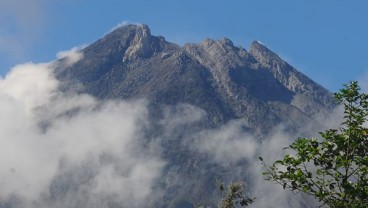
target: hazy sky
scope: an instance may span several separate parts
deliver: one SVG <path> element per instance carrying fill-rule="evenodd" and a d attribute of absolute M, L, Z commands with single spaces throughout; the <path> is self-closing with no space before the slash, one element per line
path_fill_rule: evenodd
<path fill-rule="evenodd" d="M 247 49 L 252 40 L 258 40 L 262 42 L 298 69 L 330 90 L 335 91 L 344 83 L 366 76 L 368 71 L 368 11 L 368 1 L 364 0 L 302 0 L 298 1 L 292 0 L 231 0 L 227 1 L 213 0 L 110 0 L 101 1 L 93 0 L 0 0 L 0 74 L 4 75 L 13 66 L 19 63 L 30 62 L 45 62 L 54 59 L 57 52 L 85 44 L 89 44 L 101 37 L 117 24 L 123 22 L 148 24 L 153 34 L 165 36 L 167 40 L 180 44 L 187 42 L 198 42 L 207 37 L 215 39 L 226 37 L 232 39 L 234 43 Z"/>

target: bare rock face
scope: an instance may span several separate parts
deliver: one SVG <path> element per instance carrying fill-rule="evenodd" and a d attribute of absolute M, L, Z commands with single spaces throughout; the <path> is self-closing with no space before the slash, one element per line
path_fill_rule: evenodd
<path fill-rule="evenodd" d="M 63 60 L 59 60 L 59 66 L 54 73 L 63 84 L 66 91 L 71 86 L 80 86 L 80 92 L 88 93 L 100 99 L 132 99 L 143 98 L 148 100 L 149 104 L 150 119 L 156 123 L 164 116 L 161 109 L 186 103 L 206 111 L 203 119 L 192 126 L 188 126 L 175 132 L 164 144 L 163 156 L 168 162 L 167 169 L 162 179 L 158 183 L 166 188 L 161 206 L 166 208 L 169 202 L 177 197 L 186 198 L 196 201 L 205 201 L 212 197 L 212 186 L 216 177 L 221 177 L 232 172 L 231 167 L 227 169 L 208 162 L 206 157 L 180 145 L 186 133 L 205 128 L 218 127 L 234 119 L 242 120 L 244 124 L 244 129 L 254 135 L 260 140 L 264 138 L 280 123 L 287 125 L 289 129 L 297 131 L 304 128 L 305 123 L 321 126 L 320 119 L 329 114 L 335 103 L 330 92 L 295 69 L 265 46 L 256 41 L 251 44 L 249 51 L 243 48 L 234 46 L 230 39 L 215 40 L 207 39 L 197 44 L 186 44 L 182 47 L 166 41 L 163 37 L 151 35 L 149 28 L 145 25 L 126 25 L 116 30 L 82 50 L 84 58 L 71 66 L 63 65 Z M 160 127 L 155 125 L 148 136 L 160 134 Z M 172 173 L 176 174 L 175 183 L 165 183 Z"/>
<path fill-rule="evenodd" d="M 306 76 L 301 73 L 287 63 L 274 53 L 268 49 L 268 48 L 257 41 L 254 41 L 251 45 L 249 52 L 258 62 L 260 65 L 272 73 L 275 79 L 276 79 L 288 89 L 296 94 L 294 95 L 292 100 L 290 104 L 296 107 L 309 116 L 313 118 L 318 120 L 319 117 L 325 117 L 329 111 L 336 103 L 328 96 L 325 95 L 329 93 L 323 87 L 314 82 Z"/>
<path fill-rule="evenodd" d="M 305 85 L 312 81 L 305 76 L 296 70 L 270 50 L 268 48 L 257 41 L 254 41 L 251 45 L 249 52 L 257 61 L 261 66 L 270 71 L 277 80 L 290 90 L 296 93 L 309 93 L 310 89 Z"/>
<path fill-rule="evenodd" d="M 149 30 L 148 26 L 143 24 L 144 25 L 138 25 L 136 28 L 135 35 L 129 46 L 126 51 L 123 58 L 123 62 L 131 61 L 136 59 L 139 58 L 145 58 L 150 56 L 155 50 L 154 39 L 151 35 L 150 28 Z"/>
<path fill-rule="evenodd" d="M 243 60 L 246 60 L 248 55 L 244 49 L 234 47 L 233 43 L 228 39 L 224 39 L 217 41 L 207 39 L 199 44 L 188 44 L 184 46 L 184 49 L 201 64 L 207 68 L 211 73 L 216 83 L 223 91 L 224 95 L 234 99 L 235 96 L 230 88 L 229 84 L 230 80 L 229 74 L 229 70 L 234 68 L 245 67 L 248 62 Z"/>
<path fill-rule="evenodd" d="M 320 117 L 324 117 L 334 105 L 331 95 L 326 89 L 311 80 L 284 61 L 267 47 L 256 41 L 251 44 L 249 52 L 242 48 L 234 46 L 230 39 L 215 40 L 207 39 L 198 44 L 186 44 L 182 47 L 168 42 L 162 37 L 152 36 L 147 25 L 127 25 L 114 31 L 95 43 L 84 49 L 84 59 L 69 67 L 60 67 L 56 72 L 58 78 L 66 83 L 78 83 L 83 86 L 85 91 L 102 99 L 117 98 L 129 99 L 134 98 L 146 98 L 155 101 L 157 105 L 165 104 L 188 103 L 208 110 L 210 120 L 215 124 L 220 124 L 235 118 L 242 118 L 249 124 L 249 128 L 260 136 L 266 135 L 268 130 L 280 122 L 294 123 L 299 119 L 293 119 L 288 115 L 290 111 L 300 111 L 299 116 L 318 121 Z"/>

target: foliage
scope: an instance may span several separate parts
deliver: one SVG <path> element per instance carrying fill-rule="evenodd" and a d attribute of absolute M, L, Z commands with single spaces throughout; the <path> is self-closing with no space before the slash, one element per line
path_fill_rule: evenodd
<path fill-rule="evenodd" d="M 231 182 L 226 188 L 225 186 L 222 182 L 218 181 L 217 182 L 217 188 L 218 188 L 220 192 L 224 194 L 224 198 L 222 199 L 220 204 L 219 207 L 222 208 L 246 207 L 253 203 L 255 199 L 256 198 L 251 198 L 244 193 L 245 184 L 241 182 Z"/>
<path fill-rule="evenodd" d="M 299 138 L 287 148 L 295 153 L 285 155 L 283 159 L 275 162 L 269 167 L 260 159 L 267 169 L 264 173 L 266 180 L 273 181 L 294 192 L 303 192 L 313 196 L 317 199 L 324 205 L 335 208 L 362 207 L 368 207 L 368 129 L 363 125 L 367 124 L 368 108 L 368 94 L 361 93 L 357 82 L 352 82 L 335 94 L 336 99 L 344 105 L 344 114 L 343 121 L 338 129 L 330 129 L 320 133 L 321 139 L 313 138 Z"/>

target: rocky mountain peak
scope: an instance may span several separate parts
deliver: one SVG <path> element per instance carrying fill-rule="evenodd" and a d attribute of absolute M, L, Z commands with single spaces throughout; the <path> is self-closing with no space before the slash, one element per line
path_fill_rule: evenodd
<path fill-rule="evenodd" d="M 135 27 L 137 27 L 137 31 L 138 31 L 146 36 L 151 36 L 151 32 L 149 27 L 147 26 L 149 25 L 144 24 L 140 24 Z"/>
<path fill-rule="evenodd" d="M 144 24 L 140 24 L 135 26 L 135 34 L 133 39 L 131 40 L 130 45 L 125 52 L 125 54 L 123 58 L 123 62 L 131 61 L 138 58 L 145 58 L 150 56 L 156 51 L 158 46 L 155 43 L 157 38 L 153 37 L 148 26 Z"/>
<path fill-rule="evenodd" d="M 206 38 L 199 44 L 199 46 L 208 51 L 210 50 L 219 51 L 228 52 L 229 50 L 236 49 L 236 48 L 231 40 L 227 38 L 223 38 L 219 40 L 214 40 Z"/>
<path fill-rule="evenodd" d="M 184 47 L 185 50 L 195 58 L 202 64 L 212 69 L 214 65 L 217 70 L 225 72 L 230 68 L 235 68 L 239 66 L 242 66 L 247 63 L 244 61 L 248 55 L 245 49 L 240 47 L 236 47 L 231 40 L 227 38 L 224 38 L 219 40 L 205 39 L 199 44 L 186 44 Z"/>
<path fill-rule="evenodd" d="M 208 48 L 213 47 L 219 47 L 224 48 L 228 47 L 231 48 L 235 48 L 234 44 L 233 43 L 230 39 L 226 38 L 223 38 L 219 40 L 215 40 L 207 38 L 200 43 L 200 45 L 201 45 Z"/>
<path fill-rule="evenodd" d="M 215 112 L 226 112 L 226 117 L 242 117 L 246 120 L 251 118 L 251 112 L 258 118 L 252 128 L 265 129 L 263 121 L 266 114 L 254 110 L 255 106 L 263 112 L 278 111 L 268 102 L 280 102 L 297 109 L 313 119 L 318 119 L 318 115 L 326 115 L 334 104 L 328 91 L 311 80 L 286 62 L 260 42 L 253 41 L 248 51 L 240 47 L 235 46 L 230 39 L 224 38 L 219 40 L 207 39 L 197 44 L 186 44 L 182 47 L 166 41 L 163 37 L 151 35 L 148 25 L 140 25 L 126 25 L 113 31 L 100 40 L 83 50 L 84 58 L 73 66 L 68 68 L 58 70 L 58 77 L 69 82 L 78 80 L 98 97 L 124 98 L 139 97 L 147 97 L 155 99 L 165 104 L 179 101 L 198 105 L 207 108 L 201 104 L 209 102 L 197 98 L 200 93 L 203 99 L 207 93 L 214 94 L 215 98 L 220 100 L 212 103 Z M 282 120 L 289 120 L 288 115 L 289 111 L 285 109 L 285 114 L 282 118 L 277 114 L 267 113 Z M 180 94 L 179 89 L 185 94 L 186 100 L 175 96 Z M 198 94 L 191 96 L 193 90 L 185 91 L 194 88 L 198 88 Z M 212 87 L 200 88 L 198 82 Z M 219 113 L 214 120 L 223 120 Z M 173 83 L 178 84 L 177 88 L 172 87 Z M 179 92 L 172 93 L 175 88 Z"/>
<path fill-rule="evenodd" d="M 224 38 L 218 41 L 221 45 L 225 46 L 234 47 L 234 46 L 233 42 L 229 39 L 228 38 Z"/>
<path fill-rule="evenodd" d="M 264 45 L 258 41 L 253 41 L 250 46 L 249 53 L 261 64 L 265 66 L 270 67 L 277 62 L 282 61 L 280 57 L 275 53 L 269 49 Z"/>

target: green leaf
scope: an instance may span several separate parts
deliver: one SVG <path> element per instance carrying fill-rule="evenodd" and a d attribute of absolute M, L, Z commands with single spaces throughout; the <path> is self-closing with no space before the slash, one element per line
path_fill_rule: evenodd
<path fill-rule="evenodd" d="M 276 160 L 269 169 L 270 180 L 282 185 L 284 189 L 300 190 L 313 196 L 324 204 L 330 207 L 367 207 L 368 201 L 368 130 L 365 125 L 368 121 L 368 94 L 360 93 L 360 88 L 357 82 L 352 82 L 344 86 L 335 96 L 344 108 L 344 112 L 343 121 L 338 129 L 330 129 L 319 133 L 322 139 L 297 138 L 289 147 L 295 152 L 294 156 L 289 155 L 285 155 L 283 160 Z"/>

